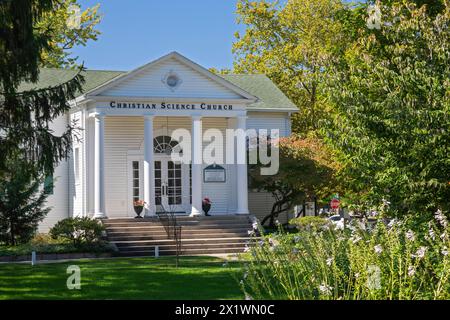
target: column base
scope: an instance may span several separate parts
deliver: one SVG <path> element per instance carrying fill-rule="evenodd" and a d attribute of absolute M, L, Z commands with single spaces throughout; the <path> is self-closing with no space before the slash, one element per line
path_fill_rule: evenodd
<path fill-rule="evenodd" d="M 97 213 L 95 213 L 93 217 L 95 219 L 107 219 L 107 217 L 105 213 L 99 212 Z"/>
<path fill-rule="evenodd" d="M 204 216 L 204 214 L 196 209 L 194 208 L 193 207 L 190 215 L 190 217 L 193 217 Z"/>
<path fill-rule="evenodd" d="M 239 210 L 234 214 L 239 215 L 248 215 L 250 214 L 248 210 Z"/>

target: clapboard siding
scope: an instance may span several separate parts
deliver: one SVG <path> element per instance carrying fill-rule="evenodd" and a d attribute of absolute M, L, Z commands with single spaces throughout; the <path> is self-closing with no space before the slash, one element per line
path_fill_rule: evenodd
<path fill-rule="evenodd" d="M 249 191 L 248 197 L 249 203 L 249 212 L 257 217 L 261 221 L 268 215 L 271 213 L 271 210 L 275 200 L 271 194 L 267 192 L 263 192 Z M 293 218 L 293 213 L 289 212 L 290 213 L 282 213 L 277 219 L 280 223 L 284 224 L 288 222 L 289 220 Z"/>
<path fill-rule="evenodd" d="M 221 143 L 216 140 L 212 141 L 203 141 L 203 145 L 204 151 L 207 146 L 213 147 L 216 152 L 217 158 L 220 159 L 218 163 L 226 168 L 226 183 L 202 183 L 202 191 L 203 197 L 209 197 L 212 202 L 210 214 L 214 215 L 217 214 L 225 214 L 230 212 L 230 206 L 229 191 L 231 186 L 229 177 L 230 171 L 224 163 L 226 154 L 225 149 L 225 142 L 222 149 Z M 224 139 L 226 137 L 227 119 L 223 118 L 204 118 L 202 122 L 203 126 L 203 133 L 209 129 L 219 129 Z M 203 168 L 209 165 L 204 163 Z"/>
<path fill-rule="evenodd" d="M 228 99 L 239 98 L 241 97 L 231 90 L 211 80 L 205 76 L 174 59 L 169 59 L 152 66 L 151 68 L 145 68 L 130 79 L 127 79 L 111 88 L 102 92 L 101 96 L 125 96 L 148 97 L 161 97 L 168 98 L 173 97 L 196 98 L 221 98 Z M 163 77 L 172 70 L 183 80 L 181 84 L 175 91 L 171 91 L 162 81 Z"/>
<path fill-rule="evenodd" d="M 263 112 L 259 113 L 253 112 L 249 112 L 247 122 L 247 129 L 256 129 L 254 130 L 263 129 L 267 129 L 269 134 L 271 129 L 278 129 L 279 131 L 280 137 L 290 136 L 290 120 L 287 113 L 275 113 Z"/>
<path fill-rule="evenodd" d="M 69 160 L 60 162 L 58 166 L 56 167 L 53 175 L 54 183 L 53 194 L 48 197 L 47 200 L 46 206 L 52 208 L 49 213 L 39 225 L 38 232 L 48 232 L 51 227 L 59 221 L 69 216 L 68 186 L 69 186 L 68 176 L 69 166 Z M 65 132 L 68 121 L 68 115 L 63 115 L 54 120 L 50 127 L 54 132 L 55 135 L 59 135 Z"/>

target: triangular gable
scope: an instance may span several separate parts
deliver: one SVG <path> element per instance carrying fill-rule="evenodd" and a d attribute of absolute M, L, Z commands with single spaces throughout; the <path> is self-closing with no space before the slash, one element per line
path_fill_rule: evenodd
<path fill-rule="evenodd" d="M 171 98 L 199 98 L 222 99 L 243 99 L 253 103 L 257 98 L 244 90 L 222 78 L 214 74 L 176 52 L 173 52 L 165 56 L 116 78 L 86 93 L 86 97 L 105 96 L 109 96 Z M 177 81 L 175 86 L 170 86 L 170 80 L 174 80 L 173 75 Z"/>

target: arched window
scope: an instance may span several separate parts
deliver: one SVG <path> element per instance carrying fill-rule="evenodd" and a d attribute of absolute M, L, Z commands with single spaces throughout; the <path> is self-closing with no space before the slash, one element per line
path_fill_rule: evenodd
<path fill-rule="evenodd" d="M 165 154 L 169 155 L 173 153 L 178 153 L 182 152 L 181 148 L 178 141 L 174 140 L 169 136 L 159 136 L 154 139 L 154 153 L 161 154 Z"/>

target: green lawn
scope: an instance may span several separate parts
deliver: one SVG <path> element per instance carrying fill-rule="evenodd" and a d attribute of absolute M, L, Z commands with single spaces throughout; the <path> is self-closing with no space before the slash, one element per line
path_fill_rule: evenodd
<path fill-rule="evenodd" d="M 91 260 L 84 260 L 60 263 L 42 264 L 33 267 L 28 264 L 0 264 L 0 299 L 242 299 L 243 295 L 234 276 L 240 272 L 237 263 L 229 263 L 228 267 L 223 266 L 224 261 L 218 258 L 206 257 L 182 257 L 180 261 L 180 268 L 175 268 L 174 258 L 146 258 Z M 69 265 L 78 265 L 81 270 L 81 290 L 68 290 L 66 284 L 68 275 L 66 271 Z"/>

